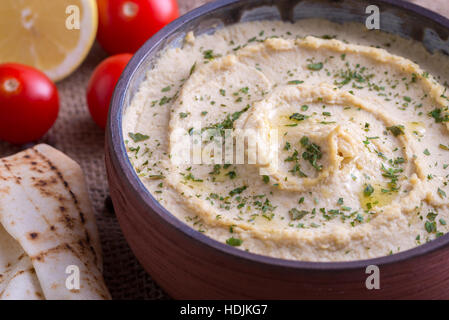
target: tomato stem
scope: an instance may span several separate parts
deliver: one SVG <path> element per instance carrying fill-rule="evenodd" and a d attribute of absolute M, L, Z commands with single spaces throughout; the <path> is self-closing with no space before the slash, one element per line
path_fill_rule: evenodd
<path fill-rule="evenodd" d="M 4 88 L 6 92 L 14 92 L 18 89 L 20 84 L 18 80 L 14 78 L 9 78 L 11 79 L 6 79 L 3 83 L 3 88 Z"/>
<path fill-rule="evenodd" d="M 132 18 L 136 16 L 138 11 L 138 6 L 134 3 L 130 1 L 128 1 L 123 4 L 122 9 L 123 15 L 127 18 Z"/>

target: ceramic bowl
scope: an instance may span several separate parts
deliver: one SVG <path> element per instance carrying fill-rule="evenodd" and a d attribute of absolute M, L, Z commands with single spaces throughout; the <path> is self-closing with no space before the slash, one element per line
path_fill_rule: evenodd
<path fill-rule="evenodd" d="M 440 50 L 449 53 L 449 21 L 438 14 L 406 2 L 387 0 L 221 0 L 201 7 L 181 17 L 166 27 L 145 43 L 132 59 L 123 74 L 116 88 L 111 105 L 106 138 L 106 161 L 111 195 L 117 216 L 126 239 L 141 264 L 165 291 L 174 298 L 187 299 L 243 299 L 247 298 L 266 299 L 362 299 L 449 298 L 449 233 L 438 239 L 410 250 L 388 256 L 362 261 L 324 263 L 283 260 L 249 253 L 216 241 L 189 227 L 161 206 L 140 181 L 128 159 L 123 140 L 122 129 L 123 114 L 146 75 L 146 71 L 153 66 L 159 52 L 165 48 L 181 46 L 186 33 L 193 30 L 195 34 L 210 33 L 219 28 L 242 21 L 277 19 L 292 21 L 307 18 L 323 18 L 338 22 L 353 21 L 364 23 L 367 16 L 364 11 L 368 5 L 377 5 L 381 12 L 381 30 L 422 42 L 428 50 Z M 380 271 L 380 289 L 368 290 L 365 283 L 368 276 L 365 269 L 370 265 L 377 265 Z"/>

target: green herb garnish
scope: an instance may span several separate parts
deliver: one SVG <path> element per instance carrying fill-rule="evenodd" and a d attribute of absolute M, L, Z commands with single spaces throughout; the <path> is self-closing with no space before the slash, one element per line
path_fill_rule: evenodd
<path fill-rule="evenodd" d="M 434 118 L 436 123 L 449 122 L 449 114 L 441 109 L 434 109 L 433 111 L 429 112 L 429 114 L 428 115 Z"/>
<path fill-rule="evenodd" d="M 297 113 L 293 113 L 289 118 L 291 120 L 303 121 L 304 120 L 308 118 L 308 116 L 306 115 L 301 114 Z"/>
<path fill-rule="evenodd" d="M 365 197 L 368 197 L 372 195 L 374 191 L 374 188 L 369 184 L 368 183 L 365 187 L 363 192 Z"/>
<path fill-rule="evenodd" d="M 322 156 L 321 147 L 318 145 L 309 141 L 309 137 L 303 136 L 300 141 L 301 145 L 307 150 L 302 154 L 303 159 L 309 162 L 317 171 L 321 171 L 322 169 L 322 165 L 317 165 L 317 161 L 322 158 Z"/>
<path fill-rule="evenodd" d="M 129 136 L 135 143 L 147 140 L 149 137 L 150 136 L 139 133 L 133 133 L 129 132 L 128 134 Z"/>
<path fill-rule="evenodd" d="M 214 54 L 213 50 L 207 50 L 203 52 L 204 59 L 208 60 L 212 60 L 218 57 L 220 57 L 220 55 L 216 54 Z"/>
<path fill-rule="evenodd" d="M 240 194 L 247 189 L 247 186 L 244 186 L 236 188 L 235 189 L 229 192 L 229 194 L 231 197 L 235 195 Z"/>
<path fill-rule="evenodd" d="M 309 212 L 304 210 L 301 210 L 301 211 L 295 208 L 292 208 L 289 212 L 289 214 L 292 220 L 299 220 L 306 216 Z"/>
<path fill-rule="evenodd" d="M 322 69 L 323 67 L 323 63 L 319 62 L 320 63 L 312 63 L 307 65 L 307 68 L 310 70 L 314 71 L 318 71 Z"/>
<path fill-rule="evenodd" d="M 389 131 L 396 137 L 404 134 L 404 126 L 400 125 L 395 126 L 387 127 L 388 132 Z"/>
<path fill-rule="evenodd" d="M 242 244 L 243 240 L 232 237 L 226 240 L 226 244 L 230 245 L 231 246 L 240 246 Z"/>
<path fill-rule="evenodd" d="M 289 81 L 288 84 L 289 85 L 298 85 L 304 83 L 304 81 L 300 80 L 291 80 L 293 81 Z"/>

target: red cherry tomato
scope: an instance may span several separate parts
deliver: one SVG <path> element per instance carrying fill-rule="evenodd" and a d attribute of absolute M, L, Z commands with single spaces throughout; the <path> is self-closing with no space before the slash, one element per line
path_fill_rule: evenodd
<path fill-rule="evenodd" d="M 99 15 L 99 25 L 97 39 L 102 46 L 108 53 L 113 54 L 130 52 L 134 53 L 152 36 L 167 24 L 176 19 L 179 15 L 179 8 L 176 0 L 97 0 Z"/>
<path fill-rule="evenodd" d="M 34 141 L 40 139 L 53 125 L 57 117 L 59 110 L 59 99 L 57 89 L 53 82 L 42 72 L 31 67 L 13 63 L 0 64 L 0 139 L 15 144 L 21 144 Z"/>
<path fill-rule="evenodd" d="M 93 119 L 97 124 L 99 126 L 104 129 L 106 126 L 109 107 L 113 92 L 120 76 L 131 58 L 133 54 L 120 54 L 108 58 L 101 62 L 94 71 L 89 81 L 87 89 L 87 101 L 90 113 Z"/>

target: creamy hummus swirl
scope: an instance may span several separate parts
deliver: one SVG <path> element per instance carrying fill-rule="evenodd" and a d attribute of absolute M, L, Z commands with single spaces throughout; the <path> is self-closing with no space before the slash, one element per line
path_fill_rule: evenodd
<path fill-rule="evenodd" d="M 221 241 L 257 253 L 290 259 L 325 261 L 360 259 L 379 256 L 410 248 L 440 236 L 447 231 L 448 210 L 446 169 L 449 162 L 449 149 L 446 88 L 412 61 L 379 48 L 353 44 L 334 39 L 313 37 L 295 38 L 263 35 L 261 30 L 243 45 L 236 45 L 241 33 L 255 26 L 273 30 L 274 22 L 232 26 L 208 38 L 188 36 L 184 48 L 167 51 L 161 58 L 161 64 L 149 73 L 148 79 L 142 86 L 157 85 L 163 97 L 155 99 L 156 92 L 140 91 L 126 115 L 124 129 L 131 161 L 149 189 L 171 212 L 202 232 Z M 184 58 L 194 60 L 177 73 L 164 72 L 160 65 L 180 62 Z M 211 38 L 217 41 L 216 50 L 203 47 Z M 232 48 L 219 44 L 223 40 L 234 44 Z M 237 159 L 243 149 L 243 159 Z M 281 24 L 281 28 L 295 27 Z"/>

